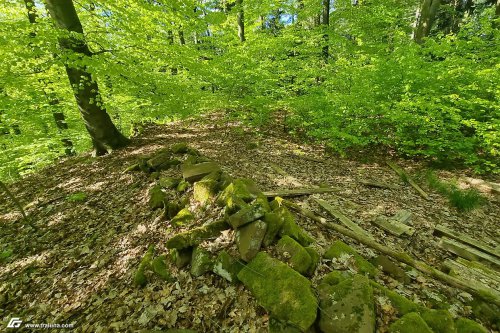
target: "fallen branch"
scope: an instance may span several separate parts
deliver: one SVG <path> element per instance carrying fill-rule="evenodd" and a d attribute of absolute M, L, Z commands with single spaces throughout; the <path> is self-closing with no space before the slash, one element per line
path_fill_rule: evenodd
<path fill-rule="evenodd" d="M 417 184 L 415 182 L 406 172 L 394 163 L 390 161 L 386 161 L 386 162 L 390 168 L 391 167 L 400 177 L 411 185 L 424 199 L 429 200 L 431 200 L 430 199 L 427 193 Z"/>
<path fill-rule="evenodd" d="M 270 191 L 266 191 L 262 193 L 267 197 L 277 197 L 275 196 L 284 197 L 293 197 L 305 195 L 317 194 L 334 192 L 338 191 L 338 189 L 330 188 L 305 188 L 301 189 L 284 190 Z"/>
<path fill-rule="evenodd" d="M 399 261 L 413 267 L 422 272 L 446 283 L 451 286 L 456 287 L 495 305 L 500 306 L 500 294 L 491 292 L 477 285 L 472 284 L 448 275 L 432 267 L 421 261 L 413 259 L 408 253 L 394 251 L 388 247 L 377 242 L 365 236 L 354 232 L 343 226 L 330 223 L 324 218 L 316 215 L 312 212 L 303 208 L 298 205 L 287 200 L 282 202 L 289 207 L 329 229 L 336 231 L 378 251 Z"/>

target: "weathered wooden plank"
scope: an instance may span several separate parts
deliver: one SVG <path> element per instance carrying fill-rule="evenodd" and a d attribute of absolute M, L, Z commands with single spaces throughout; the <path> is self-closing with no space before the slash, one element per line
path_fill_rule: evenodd
<path fill-rule="evenodd" d="M 375 220 L 371 221 L 375 224 L 386 231 L 398 237 L 404 234 L 406 234 L 410 236 L 414 234 L 415 229 L 409 226 L 402 223 L 395 218 L 389 218 L 385 216 L 378 216 Z"/>
<path fill-rule="evenodd" d="M 478 261 L 485 263 L 497 268 L 500 268 L 500 260 L 496 257 L 481 251 L 466 244 L 461 243 L 453 239 L 446 237 L 441 238 L 440 246 L 444 249 L 457 255 L 461 257 L 469 260 Z"/>
<path fill-rule="evenodd" d="M 437 225 L 434 229 L 433 235 L 438 236 L 445 236 L 459 241 L 463 243 L 474 247 L 482 251 L 491 255 L 495 256 L 500 259 L 500 251 L 498 248 L 494 248 L 482 242 L 475 240 L 469 236 L 465 234 L 454 231 L 445 227 L 441 225 Z"/>
<path fill-rule="evenodd" d="M 317 203 L 324 209 L 332 216 L 336 218 L 342 223 L 353 231 L 362 235 L 369 238 L 373 238 L 371 234 L 368 233 L 357 224 L 344 215 L 338 210 L 334 208 L 334 207 L 324 200 L 315 198 L 314 201 Z"/>
<path fill-rule="evenodd" d="M 399 187 L 395 185 L 389 184 L 373 181 L 358 180 L 358 182 L 366 186 L 373 187 L 389 189 L 398 189 Z"/>
<path fill-rule="evenodd" d="M 490 277 L 483 274 L 478 270 L 472 269 L 453 260 L 448 259 L 444 261 L 443 266 L 445 272 L 452 276 L 455 276 L 463 280 L 480 286 L 484 289 L 489 291 L 492 294 L 496 294 L 496 297 L 500 297 L 500 284 L 497 283 L 499 282 L 490 278 Z"/>
<path fill-rule="evenodd" d="M 394 163 L 390 161 L 386 161 L 386 162 L 399 176 L 410 184 L 424 199 L 429 200 L 431 200 L 430 199 L 427 193 L 417 184 L 415 182 L 406 172 Z"/>
<path fill-rule="evenodd" d="M 455 261 L 459 264 L 469 267 L 471 269 L 475 270 L 495 281 L 500 285 L 500 276 L 497 271 L 486 266 L 479 262 L 475 261 L 470 261 L 466 259 L 459 257 L 457 257 Z"/>
<path fill-rule="evenodd" d="M 334 192 L 339 191 L 338 189 L 330 188 L 303 188 L 299 189 L 284 190 L 268 191 L 264 191 L 263 194 L 267 197 L 277 197 L 275 196 L 284 197 L 292 197 L 306 195 L 326 193 Z"/>

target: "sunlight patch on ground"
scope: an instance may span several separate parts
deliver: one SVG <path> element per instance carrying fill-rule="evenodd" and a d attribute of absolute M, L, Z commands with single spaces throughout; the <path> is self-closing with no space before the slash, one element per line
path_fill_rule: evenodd
<path fill-rule="evenodd" d="M 82 184 L 82 178 L 78 177 L 74 177 L 76 178 L 71 178 L 67 181 L 66 182 L 62 182 L 58 187 L 66 190 L 75 190 L 80 188 Z"/>
<path fill-rule="evenodd" d="M 7 274 L 14 271 L 18 272 L 25 268 L 31 264 L 36 262 L 41 263 L 45 262 L 49 257 L 49 251 L 44 251 L 42 253 L 23 258 L 18 259 L 4 266 L 0 267 L 0 276 Z"/>
<path fill-rule="evenodd" d="M 64 222 L 66 215 L 64 212 L 57 212 L 56 214 L 52 215 L 51 219 L 47 226 L 49 226 L 49 227 L 60 223 L 63 222 Z"/>

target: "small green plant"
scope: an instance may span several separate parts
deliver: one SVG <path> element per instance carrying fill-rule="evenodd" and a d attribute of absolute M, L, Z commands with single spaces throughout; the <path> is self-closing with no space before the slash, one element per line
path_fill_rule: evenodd
<path fill-rule="evenodd" d="M 441 181 L 434 172 L 428 172 L 426 176 L 429 187 L 435 190 L 439 193 L 447 197 L 451 205 L 455 207 L 458 211 L 469 211 L 479 206 L 483 202 L 483 198 L 479 192 L 475 189 L 471 188 L 463 190 L 458 187 L 457 185 Z"/>
<path fill-rule="evenodd" d="M 1 252 L 0 253 L 0 263 L 4 263 L 8 262 L 13 253 L 14 252 L 10 249 L 8 249 Z"/>
<path fill-rule="evenodd" d="M 66 197 L 67 201 L 74 202 L 82 202 L 86 200 L 87 199 L 87 195 L 83 192 L 78 192 L 71 194 Z"/>

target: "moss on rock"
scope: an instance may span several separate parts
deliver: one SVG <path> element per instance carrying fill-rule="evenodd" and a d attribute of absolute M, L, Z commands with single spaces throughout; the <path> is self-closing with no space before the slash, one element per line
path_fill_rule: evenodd
<path fill-rule="evenodd" d="M 282 206 L 274 210 L 273 212 L 281 216 L 283 220 L 283 224 L 281 229 L 279 233 L 282 236 L 287 235 L 294 239 L 298 242 L 303 246 L 307 246 L 314 242 L 314 239 L 306 232 L 296 224 L 295 217 L 286 207 Z"/>
<path fill-rule="evenodd" d="M 204 225 L 185 232 L 179 233 L 169 239 L 166 243 L 167 248 L 172 249 L 174 248 L 181 249 L 197 245 L 203 241 L 210 238 L 217 236 L 220 232 L 231 227 L 222 219 Z"/>
<path fill-rule="evenodd" d="M 187 153 L 189 148 L 186 142 L 180 142 L 172 145 L 171 148 L 170 148 L 173 153 L 178 154 L 182 154 Z"/>
<path fill-rule="evenodd" d="M 151 263 L 154 253 L 154 246 L 150 245 L 147 251 L 141 260 L 138 268 L 134 275 L 134 284 L 140 287 L 144 287 L 147 283 L 147 279 L 145 275 L 145 273 L 146 269 L 150 269 L 151 267 Z"/>
<path fill-rule="evenodd" d="M 217 258 L 214 263 L 213 272 L 229 281 L 230 282 L 234 282 L 238 281 L 237 275 L 245 265 L 242 262 L 228 254 L 224 249 L 219 254 Z"/>
<path fill-rule="evenodd" d="M 423 309 L 420 313 L 421 316 L 430 328 L 436 333 L 456 333 L 456 330 L 453 318 L 452 318 L 450 313 L 448 311 L 444 310 Z"/>
<path fill-rule="evenodd" d="M 456 319 L 455 325 L 457 333 L 486 333 L 488 332 L 483 326 L 476 322 L 472 320 L 465 318 L 461 318 Z"/>
<path fill-rule="evenodd" d="M 242 269 L 238 275 L 239 280 L 249 289 L 256 298 L 259 304 L 265 308 L 271 315 L 281 321 L 296 327 L 303 331 L 307 330 L 315 321 L 317 314 L 317 300 L 311 289 L 311 284 L 309 280 L 280 261 L 271 257 L 266 252 L 260 252 L 249 264 Z"/>
<path fill-rule="evenodd" d="M 273 243 L 282 226 L 284 221 L 281 217 L 281 216 L 273 212 L 266 212 L 263 218 L 263 221 L 266 222 L 267 226 L 267 231 L 263 241 L 263 245 L 267 247 Z"/>
<path fill-rule="evenodd" d="M 190 247 L 182 249 L 175 249 L 175 248 L 170 250 L 170 255 L 173 262 L 176 266 L 178 269 L 182 268 L 186 266 L 191 262 L 192 254 L 193 249 Z"/>
<path fill-rule="evenodd" d="M 189 182 L 185 181 L 186 180 L 181 180 L 177 186 L 176 190 L 181 193 L 185 192 L 188 188 L 190 186 Z"/>
<path fill-rule="evenodd" d="M 251 222 L 240 228 L 238 230 L 236 234 L 236 243 L 242 259 L 248 262 L 255 257 L 255 256 L 259 251 L 264 237 L 267 229 L 266 223 L 260 220 L 256 220 L 258 221 Z"/>
<path fill-rule="evenodd" d="M 412 312 L 405 315 L 389 326 L 389 333 L 434 333 L 431 329 L 421 317 L 417 312 Z"/>
<path fill-rule="evenodd" d="M 281 257 L 283 261 L 287 262 L 291 267 L 301 274 L 305 274 L 308 270 L 312 263 L 311 257 L 305 248 L 300 245 L 300 244 L 290 237 L 285 235 L 278 241 L 277 246 L 277 250 Z"/>
<path fill-rule="evenodd" d="M 253 188 L 255 183 L 251 183 L 247 180 L 241 179 L 236 179 L 230 184 L 224 188 L 217 199 L 217 203 L 222 206 L 226 206 L 232 201 L 236 201 L 239 199 L 247 203 L 248 203 L 255 199 L 259 193 L 255 193 L 255 188 Z"/>
<path fill-rule="evenodd" d="M 375 314 L 372 289 L 368 280 L 365 276 L 359 275 L 355 275 L 351 278 L 349 278 L 333 286 L 326 284 L 321 284 L 318 288 L 321 312 L 320 313 L 319 326 L 322 332 L 327 333 L 352 333 L 356 332 L 363 333 L 372 333 L 375 329 Z"/>
<path fill-rule="evenodd" d="M 181 180 L 180 178 L 170 177 L 161 177 L 159 181 L 159 185 L 164 188 L 168 189 L 172 189 L 177 187 Z"/>
<path fill-rule="evenodd" d="M 202 275 L 207 272 L 212 270 L 213 262 L 208 251 L 205 250 L 200 247 L 195 247 L 192 254 L 190 273 L 194 276 L 197 277 Z"/>
<path fill-rule="evenodd" d="M 188 208 L 183 208 L 176 214 L 174 218 L 172 218 L 171 223 L 172 226 L 181 226 L 185 225 L 194 220 L 194 215 L 190 212 Z"/>
<path fill-rule="evenodd" d="M 216 196 L 218 188 L 218 184 L 217 180 L 211 179 L 206 179 L 204 178 L 194 184 L 193 189 L 193 195 L 194 199 L 203 205 L 205 204 Z"/>
<path fill-rule="evenodd" d="M 170 273 L 168 270 L 166 263 L 166 256 L 164 255 L 160 255 L 162 256 L 159 256 L 154 259 L 153 260 L 151 264 L 153 272 L 157 274 L 159 277 L 165 281 L 172 281 L 172 278 Z"/>
<path fill-rule="evenodd" d="M 352 274 L 346 271 L 335 270 L 325 275 L 321 281 L 321 282 L 329 285 L 332 286 L 336 285 L 345 280 L 352 278 Z"/>
<path fill-rule="evenodd" d="M 244 225 L 257 220 L 263 217 L 266 212 L 264 208 L 260 205 L 256 203 L 252 204 L 252 205 L 244 207 L 234 214 L 228 217 L 228 223 L 235 229 L 244 226 Z"/>
<path fill-rule="evenodd" d="M 415 303 L 393 291 L 388 289 L 385 287 L 373 281 L 370 281 L 370 284 L 380 293 L 385 296 L 390 300 L 393 307 L 397 310 L 399 314 L 404 315 L 408 313 L 414 312 L 418 312 L 422 310 L 421 306 Z"/>
<path fill-rule="evenodd" d="M 166 195 L 162 190 L 161 186 L 159 185 L 154 185 L 149 191 L 149 205 L 151 209 L 163 208 L 164 206 L 164 200 L 166 199 Z"/>
<path fill-rule="evenodd" d="M 367 275 L 372 278 L 376 275 L 377 269 L 369 262 L 360 255 L 352 248 L 343 242 L 339 240 L 334 242 L 330 248 L 326 251 L 323 257 L 327 259 L 337 259 L 341 258 L 345 254 L 353 256 L 354 263 L 359 273 Z"/>

